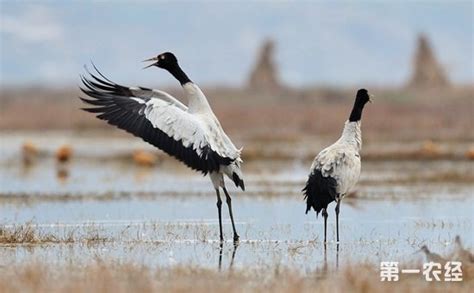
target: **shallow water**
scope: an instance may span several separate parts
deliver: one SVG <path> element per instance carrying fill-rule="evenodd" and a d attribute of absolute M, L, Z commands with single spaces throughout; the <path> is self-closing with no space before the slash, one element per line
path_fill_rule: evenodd
<path fill-rule="evenodd" d="M 79 145 L 77 157 L 67 165 L 59 167 L 51 157 L 42 158 L 33 166 L 25 167 L 20 164 L 18 145 L 13 143 L 3 144 L 0 154 L 0 221 L 6 229 L 24 223 L 31 223 L 39 233 L 47 233 L 61 237 L 72 233 L 80 240 L 82 235 L 96 234 L 104 238 L 103 242 L 89 244 L 81 241 L 71 244 L 0 246 L 0 267 L 36 260 L 52 263 L 85 262 L 102 258 L 141 263 L 153 266 L 167 266 L 179 264 L 218 268 L 221 250 L 219 245 L 216 200 L 209 180 L 171 161 L 165 161 L 155 168 L 138 167 L 125 160 L 104 159 L 104 154 L 86 153 L 88 140 Z M 445 255 L 450 253 L 455 235 L 461 235 L 466 246 L 473 247 L 473 183 L 463 180 L 439 181 L 431 178 L 440 173 L 472 173 L 472 165 L 469 161 L 389 162 L 364 162 L 361 181 L 357 188 L 357 196 L 343 201 L 340 216 L 341 243 L 337 246 L 334 241 L 335 219 L 333 203 L 329 208 L 328 235 L 330 242 L 325 250 L 322 242 L 323 218 L 316 218 L 314 211 L 305 216 L 305 205 L 300 192 L 306 178 L 310 162 L 249 162 L 244 167 L 247 189 L 246 193 L 229 188 L 233 197 L 233 208 L 241 241 L 235 252 L 231 240 L 232 234 L 226 206 L 223 206 L 225 242 L 222 251 L 222 267 L 267 267 L 286 266 L 304 271 L 358 261 L 401 261 L 422 259 L 423 255 L 415 252 L 425 243 L 434 251 Z M 58 177 L 58 170 L 66 171 L 66 176 Z M 117 147 L 111 153 L 127 151 Z M 101 145 L 100 141 L 93 140 L 90 145 Z"/>
<path fill-rule="evenodd" d="M 178 263 L 214 267 L 219 254 L 217 214 L 213 198 L 207 196 L 195 197 L 163 197 L 151 200 L 131 200 L 104 202 L 88 201 L 84 202 L 42 203 L 31 206 L 3 205 L 0 211 L 3 223 L 18 223 L 30 221 L 41 231 L 47 231 L 56 235 L 63 235 L 74 229 L 78 235 L 85 231 L 95 231 L 108 239 L 105 243 L 89 246 L 85 244 L 30 246 L 0 249 L 2 265 L 42 258 L 55 262 L 91 260 L 98 256 L 126 261 L 137 261 L 152 265 L 165 266 Z M 421 244 L 427 244 L 436 252 L 449 253 L 455 234 L 463 235 L 463 240 L 469 247 L 472 243 L 472 200 L 397 202 L 369 201 L 362 200 L 356 208 L 343 204 L 340 219 L 341 242 L 338 254 L 333 240 L 328 246 L 328 260 L 335 263 L 337 255 L 340 263 L 364 260 L 375 262 L 386 260 L 399 261 L 422 257 L 413 254 Z M 268 199 L 244 197 L 234 199 L 234 210 L 241 239 L 235 259 L 235 266 L 267 266 L 284 265 L 299 269 L 315 269 L 324 261 L 322 241 L 323 221 L 312 213 L 305 215 L 302 201 L 295 199 Z M 334 216 L 330 214 L 328 226 L 328 237 L 334 240 Z M 227 219 L 224 226 L 226 238 L 231 239 L 231 226 Z M 231 251 L 232 246 L 229 240 L 224 247 Z"/>

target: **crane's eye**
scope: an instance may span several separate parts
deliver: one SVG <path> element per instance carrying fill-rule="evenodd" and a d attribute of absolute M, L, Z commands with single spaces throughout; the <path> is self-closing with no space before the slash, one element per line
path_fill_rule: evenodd
<path fill-rule="evenodd" d="M 161 59 L 165 59 L 165 56 L 164 55 L 160 55 L 159 59 L 160 58 Z"/>

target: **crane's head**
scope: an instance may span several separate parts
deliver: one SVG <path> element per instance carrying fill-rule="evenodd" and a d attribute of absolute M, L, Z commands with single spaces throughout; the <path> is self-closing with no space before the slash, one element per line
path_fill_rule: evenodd
<path fill-rule="evenodd" d="M 356 104 L 363 107 L 367 102 L 371 102 L 371 97 L 374 97 L 371 95 L 369 95 L 368 91 L 365 89 L 359 89 L 356 96 Z"/>
<path fill-rule="evenodd" d="M 362 112 L 366 103 L 372 101 L 370 100 L 371 96 L 366 89 L 359 89 L 357 92 L 355 102 L 351 113 L 349 119 L 350 122 L 360 121 L 361 120 Z"/>
<path fill-rule="evenodd" d="M 168 70 L 176 66 L 178 63 L 177 59 L 173 53 L 169 52 L 164 52 L 166 53 L 159 54 L 158 56 L 142 61 L 145 62 L 155 61 L 155 62 L 143 68 L 148 68 L 152 66 L 156 66 Z"/>

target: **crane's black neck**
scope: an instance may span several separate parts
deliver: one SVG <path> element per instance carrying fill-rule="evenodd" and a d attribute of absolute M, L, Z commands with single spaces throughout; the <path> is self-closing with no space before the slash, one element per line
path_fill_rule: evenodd
<path fill-rule="evenodd" d="M 358 99 L 356 99 L 352 110 L 349 119 L 349 121 L 352 122 L 360 121 L 362 116 L 363 109 L 365 105 L 365 102 L 363 102 Z"/>
<path fill-rule="evenodd" d="M 181 85 L 183 85 L 191 81 L 188 77 L 180 67 L 177 63 L 165 69 L 167 69 L 178 81 L 179 81 Z"/>

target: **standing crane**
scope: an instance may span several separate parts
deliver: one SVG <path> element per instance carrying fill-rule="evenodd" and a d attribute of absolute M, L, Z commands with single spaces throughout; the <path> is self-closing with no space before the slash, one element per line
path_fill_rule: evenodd
<path fill-rule="evenodd" d="M 88 112 L 95 113 L 97 118 L 101 119 L 140 138 L 179 160 L 192 169 L 209 176 L 216 192 L 219 223 L 220 240 L 223 241 L 222 218 L 221 208 L 222 204 L 219 189 L 222 188 L 225 194 L 233 230 L 233 239 L 236 243 L 239 239 L 235 226 L 230 195 L 225 186 L 224 175 L 231 179 L 237 187 L 245 190 L 243 178 L 240 166 L 242 162 L 240 157 L 241 149 L 237 149 L 224 131 L 200 88 L 190 80 L 181 68 L 175 55 L 169 52 L 165 52 L 143 62 L 153 62 L 144 68 L 155 66 L 166 70 L 180 82 L 188 102 L 187 106 L 169 94 L 163 91 L 141 87 L 131 87 L 123 86 L 113 82 L 107 78 L 94 66 L 96 74 L 90 73 L 88 78 L 81 75 L 83 85 L 81 91 L 93 99 L 80 98 L 82 101 L 93 106 L 82 109 Z"/>
<path fill-rule="evenodd" d="M 357 93 L 354 105 L 349 118 L 345 123 L 341 137 L 335 143 L 321 151 L 315 158 L 311 166 L 309 177 L 303 190 L 307 205 L 306 214 L 313 208 L 317 216 L 321 211 L 324 218 L 324 241 L 326 244 L 327 238 L 327 217 L 328 219 L 327 207 L 332 201 L 336 201 L 335 214 L 336 212 L 336 224 L 337 242 L 339 242 L 339 218 L 340 204 L 343 197 L 349 192 L 359 179 L 361 167 L 361 162 L 359 152 L 362 146 L 361 127 L 361 118 L 363 109 L 366 103 L 370 101 L 370 97 L 366 89 L 360 89 Z"/>

